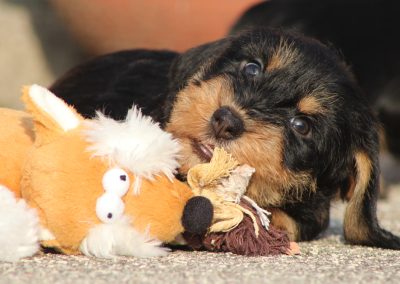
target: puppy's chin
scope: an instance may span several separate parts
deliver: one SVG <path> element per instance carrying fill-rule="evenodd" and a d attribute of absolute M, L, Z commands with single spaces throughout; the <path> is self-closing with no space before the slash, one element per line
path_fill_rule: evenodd
<path fill-rule="evenodd" d="M 254 143 L 249 143 L 250 141 L 246 139 L 240 139 L 230 145 L 227 144 L 223 147 L 230 153 L 242 164 L 249 164 L 257 169 L 253 176 L 248 187 L 246 194 L 255 200 L 260 206 L 277 206 L 281 205 L 283 201 L 296 201 L 302 198 L 303 194 L 315 190 L 315 182 L 308 173 L 297 173 L 295 174 L 280 166 L 277 163 L 273 154 L 270 155 L 269 160 L 265 161 L 265 154 L 256 151 L 258 149 L 253 147 Z M 197 147 L 191 138 L 179 138 L 182 145 L 179 174 L 186 177 L 188 170 L 197 164 L 210 162 L 210 157 L 205 149 L 206 154 L 202 153 Z"/>

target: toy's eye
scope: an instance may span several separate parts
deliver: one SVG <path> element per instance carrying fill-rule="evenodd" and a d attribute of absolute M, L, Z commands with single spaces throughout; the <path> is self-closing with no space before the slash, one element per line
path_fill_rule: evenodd
<path fill-rule="evenodd" d="M 253 77 L 258 76 L 262 71 L 262 64 L 257 61 L 251 61 L 244 64 L 242 71 L 245 75 Z"/>
<path fill-rule="evenodd" d="M 299 117 L 295 117 L 290 120 L 290 124 L 291 128 L 301 135 L 305 136 L 310 133 L 311 128 L 309 119 L 307 117 L 301 116 L 297 116 Z"/>
<path fill-rule="evenodd" d="M 123 202 L 119 197 L 114 194 L 105 192 L 102 196 L 101 196 L 97 199 L 96 206 L 96 214 L 99 219 L 104 223 L 112 223 L 119 219 L 123 215 L 125 207 L 125 206 Z"/>
<path fill-rule="evenodd" d="M 120 197 L 124 196 L 127 192 L 129 188 L 130 184 L 129 175 L 123 170 L 119 168 L 114 168 L 109 170 L 105 173 L 103 177 L 102 182 L 103 187 L 106 192 L 115 194 Z"/>

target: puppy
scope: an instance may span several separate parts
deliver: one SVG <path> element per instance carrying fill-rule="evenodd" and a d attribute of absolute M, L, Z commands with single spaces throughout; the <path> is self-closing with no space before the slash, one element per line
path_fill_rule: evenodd
<path fill-rule="evenodd" d="M 391 154 L 400 159 L 400 59 L 399 55 L 400 43 L 397 39 L 400 25 L 400 2 L 393 0 L 366 1 L 362 0 L 269 0 L 255 5 L 245 12 L 238 20 L 230 32 L 234 34 L 247 29 L 258 27 L 272 27 L 295 31 L 316 38 L 340 51 L 356 76 L 359 83 L 374 108 L 378 113 L 385 130 L 387 147 Z"/>
<path fill-rule="evenodd" d="M 96 109 L 105 109 L 113 117 L 122 118 L 133 102 L 140 105 L 145 113 L 150 115 L 181 141 L 183 147 L 180 172 L 183 177 L 189 168 L 197 164 L 210 160 L 214 146 L 221 146 L 231 153 L 242 163 L 246 163 L 256 168 L 256 172 L 251 181 L 247 194 L 261 205 L 272 210 L 272 224 L 287 231 L 291 239 L 297 241 L 311 240 L 328 227 L 330 202 L 339 195 L 348 202 L 344 223 L 344 236 L 349 243 L 395 249 L 400 249 L 400 239 L 379 227 L 376 215 L 376 203 L 379 185 L 378 140 L 378 122 L 350 71 L 337 54 L 317 41 L 294 34 L 268 29 L 249 31 L 194 48 L 182 54 L 164 51 L 128 51 L 97 58 L 69 72 L 51 87 L 52 91 L 74 106 L 83 114 L 90 117 Z"/>

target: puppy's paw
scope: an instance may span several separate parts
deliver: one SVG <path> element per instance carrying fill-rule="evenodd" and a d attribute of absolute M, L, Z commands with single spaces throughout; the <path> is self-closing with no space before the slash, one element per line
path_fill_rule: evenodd
<path fill-rule="evenodd" d="M 290 242 L 289 248 L 288 249 L 286 253 L 286 254 L 291 255 L 297 255 L 301 254 L 300 248 L 298 244 L 295 242 Z"/>

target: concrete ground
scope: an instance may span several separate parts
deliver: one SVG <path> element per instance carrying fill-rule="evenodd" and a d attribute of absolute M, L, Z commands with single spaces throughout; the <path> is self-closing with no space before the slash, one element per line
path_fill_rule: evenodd
<path fill-rule="evenodd" d="M 69 256 L 49 254 L 40 255 L 14 263 L 0 263 L 0 283 L 127 283 L 325 283 L 400 283 L 400 251 L 385 250 L 367 247 L 353 246 L 344 244 L 342 233 L 342 217 L 345 206 L 339 203 L 333 205 L 330 229 L 316 241 L 300 243 L 302 255 L 294 256 L 246 257 L 231 254 L 219 253 L 177 251 L 173 252 L 167 257 L 146 259 L 128 258 L 120 258 L 113 260 L 98 259 L 81 256 Z M 379 217 L 382 226 L 400 235 L 400 185 L 390 189 L 387 199 L 379 201 L 378 208 Z"/>

